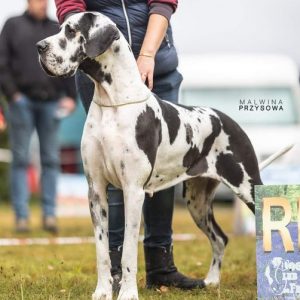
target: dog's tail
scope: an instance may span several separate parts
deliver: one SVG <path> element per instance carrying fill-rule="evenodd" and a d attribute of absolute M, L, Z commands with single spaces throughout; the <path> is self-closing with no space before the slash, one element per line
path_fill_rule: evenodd
<path fill-rule="evenodd" d="M 277 152 L 273 154 L 265 160 L 259 164 L 259 170 L 261 171 L 265 168 L 275 160 L 286 153 L 294 147 L 294 144 L 291 144 L 283 148 Z"/>

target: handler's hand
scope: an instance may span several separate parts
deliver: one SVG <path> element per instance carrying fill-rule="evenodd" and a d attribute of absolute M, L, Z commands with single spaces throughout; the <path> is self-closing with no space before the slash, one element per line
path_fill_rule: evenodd
<path fill-rule="evenodd" d="M 153 89 L 153 80 L 154 68 L 155 64 L 154 57 L 143 56 L 139 56 L 137 60 L 137 63 L 140 74 L 142 79 L 144 83 L 147 81 L 148 88 L 151 90 Z"/>
<path fill-rule="evenodd" d="M 63 109 L 69 114 L 70 114 L 74 111 L 76 107 L 76 103 L 73 98 L 69 97 L 62 97 L 64 98 L 60 99 L 59 103 L 59 107 Z"/>

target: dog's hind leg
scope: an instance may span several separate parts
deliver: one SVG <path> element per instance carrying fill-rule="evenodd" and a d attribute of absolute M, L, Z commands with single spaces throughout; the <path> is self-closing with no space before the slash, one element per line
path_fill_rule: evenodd
<path fill-rule="evenodd" d="M 228 241 L 227 237 L 216 222 L 214 217 L 212 204 L 215 190 L 219 183 L 219 181 L 213 179 L 201 177 L 193 178 L 185 182 L 185 197 L 187 200 L 187 206 L 197 226 L 203 231 L 210 241 L 213 253 L 209 271 L 204 281 L 206 285 L 212 284 L 217 285 L 220 281 L 220 270 L 225 247 Z"/>

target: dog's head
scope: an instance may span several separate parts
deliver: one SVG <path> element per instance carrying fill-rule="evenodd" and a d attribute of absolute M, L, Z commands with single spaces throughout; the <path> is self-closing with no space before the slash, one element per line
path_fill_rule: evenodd
<path fill-rule="evenodd" d="M 116 40 L 120 39 L 120 33 L 116 26 L 110 19 L 99 13 L 89 12 L 79 13 L 70 16 L 62 25 L 60 31 L 58 34 L 51 36 L 37 43 L 37 47 L 39 54 L 40 63 L 47 74 L 51 76 L 73 76 L 83 60 L 87 58 L 94 58 L 105 52 L 112 44 Z"/>

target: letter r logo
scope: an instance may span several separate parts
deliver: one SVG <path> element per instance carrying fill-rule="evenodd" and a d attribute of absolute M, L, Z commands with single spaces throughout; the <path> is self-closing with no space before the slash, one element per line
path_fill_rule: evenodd
<path fill-rule="evenodd" d="M 269 252 L 272 251 L 272 231 L 277 230 L 282 238 L 283 244 L 286 252 L 293 252 L 294 250 L 293 244 L 289 230 L 286 227 L 291 220 L 292 214 L 291 206 L 289 202 L 286 198 L 278 197 L 271 198 L 263 198 L 263 246 L 265 252 Z M 284 216 L 282 220 L 278 221 L 271 221 L 271 207 L 282 207 L 284 211 Z"/>

